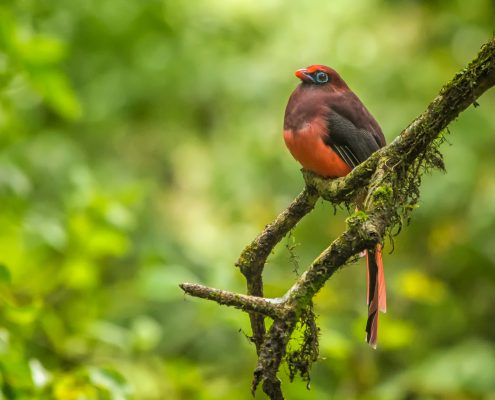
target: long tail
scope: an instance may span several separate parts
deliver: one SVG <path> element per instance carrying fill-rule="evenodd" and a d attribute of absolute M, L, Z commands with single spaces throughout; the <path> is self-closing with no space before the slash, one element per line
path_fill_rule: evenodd
<path fill-rule="evenodd" d="M 378 321 L 379 311 L 386 313 L 386 290 L 383 263 L 382 260 L 382 248 L 381 244 L 377 244 L 374 250 L 370 250 L 366 251 L 367 271 L 367 292 L 368 314 L 368 318 L 366 326 L 366 341 L 374 348 L 376 349 L 378 332 Z"/>

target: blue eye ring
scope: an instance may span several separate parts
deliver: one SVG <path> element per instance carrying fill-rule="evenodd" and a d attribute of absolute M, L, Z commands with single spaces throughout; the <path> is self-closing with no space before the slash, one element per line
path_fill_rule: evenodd
<path fill-rule="evenodd" d="M 329 79 L 329 78 L 328 74 L 324 72 L 320 71 L 318 71 L 315 76 L 315 79 L 317 83 L 322 83 L 320 84 L 327 83 Z"/>

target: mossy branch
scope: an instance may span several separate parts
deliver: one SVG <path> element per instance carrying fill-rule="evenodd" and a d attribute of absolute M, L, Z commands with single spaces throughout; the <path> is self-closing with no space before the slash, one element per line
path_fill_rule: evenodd
<path fill-rule="evenodd" d="M 195 297 L 212 300 L 221 305 L 229 306 L 240 309 L 246 312 L 250 312 L 259 314 L 270 317 L 274 319 L 281 319 L 285 318 L 285 310 L 282 301 L 277 299 L 266 299 L 262 297 L 240 294 L 218 289 L 207 287 L 203 285 L 190 283 L 183 283 L 179 285 L 185 293 Z"/>
<path fill-rule="evenodd" d="M 345 177 L 337 179 L 325 179 L 307 171 L 302 171 L 307 186 L 296 199 L 243 250 L 236 264 L 247 280 L 248 296 L 192 284 L 181 285 L 184 291 L 191 295 L 216 301 L 217 303 L 235 307 L 249 313 L 258 357 L 258 364 L 255 370 L 252 391 L 263 381 L 263 391 L 273 400 L 283 399 L 280 382 L 277 376 L 280 364 L 286 355 L 288 342 L 299 320 L 309 313 L 313 297 L 336 271 L 362 250 L 372 248 L 396 226 L 400 226 L 418 200 L 421 175 L 432 168 L 444 168 L 439 149 L 441 132 L 464 110 L 488 89 L 495 85 L 495 39 L 491 38 L 481 49 L 477 57 L 442 88 L 438 96 L 430 103 L 425 111 L 417 118 L 391 143 L 374 154 Z M 319 196 L 335 204 L 343 203 L 347 205 L 358 202 L 363 210 L 347 218 L 347 229 L 331 243 L 299 278 L 282 299 L 263 299 L 262 273 L 267 258 L 275 246 L 314 206 Z M 307 369 L 312 361 L 308 359 L 305 366 L 292 366 L 307 376 Z M 274 320 L 270 330 L 266 333 L 264 321 L 266 315 Z"/>

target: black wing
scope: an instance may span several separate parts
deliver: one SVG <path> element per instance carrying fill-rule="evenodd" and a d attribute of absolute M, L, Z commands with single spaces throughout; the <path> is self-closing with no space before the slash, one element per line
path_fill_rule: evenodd
<path fill-rule="evenodd" d="M 327 117 L 328 125 L 328 133 L 324 138 L 324 142 L 334 150 L 347 164 L 353 168 L 367 159 L 372 153 L 376 151 L 384 145 L 384 139 L 383 142 L 379 136 L 383 137 L 382 132 L 375 132 L 371 129 L 360 128 L 348 118 L 335 110 L 331 110 Z M 373 122 L 377 125 L 373 118 Z M 368 114 L 371 119 L 372 117 Z"/>

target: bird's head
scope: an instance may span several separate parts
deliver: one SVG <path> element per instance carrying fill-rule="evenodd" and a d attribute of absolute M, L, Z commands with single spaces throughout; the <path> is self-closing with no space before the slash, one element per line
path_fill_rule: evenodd
<path fill-rule="evenodd" d="M 295 76 L 299 78 L 303 82 L 301 83 L 305 84 L 320 86 L 330 86 L 334 88 L 346 88 L 347 86 L 338 73 L 333 69 L 324 65 L 315 64 L 317 65 L 312 65 L 306 68 L 299 69 L 295 72 Z"/>

